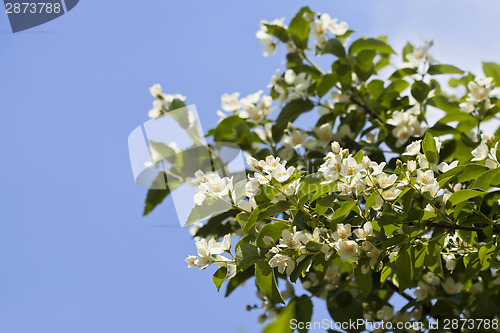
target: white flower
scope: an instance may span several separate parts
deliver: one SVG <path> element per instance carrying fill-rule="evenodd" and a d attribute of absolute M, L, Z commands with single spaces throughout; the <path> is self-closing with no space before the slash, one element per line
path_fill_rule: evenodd
<path fill-rule="evenodd" d="M 240 108 L 241 104 L 239 100 L 238 100 L 240 95 L 237 91 L 232 94 L 223 94 L 221 97 L 221 106 L 224 111 L 232 112 Z"/>
<path fill-rule="evenodd" d="M 402 155 L 413 156 L 420 154 L 421 145 L 421 141 L 423 140 L 418 140 L 413 142 L 406 147 L 406 152 Z"/>
<path fill-rule="evenodd" d="M 251 169 L 256 170 L 260 169 L 258 160 L 249 155 L 248 155 L 246 159 L 246 161 L 248 165 Z"/>
<path fill-rule="evenodd" d="M 340 280 L 341 276 L 341 271 L 339 266 L 329 266 L 325 274 L 325 280 L 329 281 L 331 284 L 335 284 Z"/>
<path fill-rule="evenodd" d="M 295 129 L 288 135 L 284 135 L 283 138 L 283 142 L 288 145 L 294 148 L 298 148 L 302 146 L 306 141 L 309 135 L 301 130 L 297 129 Z"/>
<path fill-rule="evenodd" d="M 433 206 L 429 204 L 428 203 L 424 209 L 426 211 L 433 213 L 435 213 L 435 210 Z"/>
<path fill-rule="evenodd" d="M 332 131 L 332 127 L 329 123 L 325 123 L 318 128 L 315 128 L 314 131 L 318 137 L 320 141 L 321 141 L 326 144 L 330 143 L 332 139 L 333 135 Z"/>
<path fill-rule="evenodd" d="M 228 195 L 229 191 L 233 189 L 232 181 L 232 177 L 230 178 L 226 177 L 222 178 L 217 174 L 213 173 L 207 176 L 208 183 L 207 181 L 206 185 L 208 186 L 208 191 L 215 195 L 219 196 L 220 197 Z"/>
<path fill-rule="evenodd" d="M 341 173 L 346 177 L 353 176 L 357 174 L 362 168 L 362 165 L 357 163 L 355 159 L 352 157 L 348 157 L 342 161 Z"/>
<path fill-rule="evenodd" d="M 453 254 L 443 254 L 442 256 L 445 261 L 446 265 L 445 265 L 448 270 L 452 272 L 456 267 L 457 263 L 457 259 L 455 258 Z"/>
<path fill-rule="evenodd" d="M 341 152 L 341 148 L 340 144 L 336 141 L 335 141 L 331 143 L 331 148 L 333 153 L 335 154 L 339 154 Z"/>
<path fill-rule="evenodd" d="M 397 198 L 398 196 L 401 192 L 402 191 L 394 187 L 393 187 L 388 190 L 382 193 L 383 200 L 384 199 L 388 201 L 391 201 Z"/>
<path fill-rule="evenodd" d="M 333 108 L 334 108 L 332 103 L 328 100 L 326 100 L 323 102 L 325 103 L 317 107 L 317 113 L 321 116 L 326 115 L 332 113 Z"/>
<path fill-rule="evenodd" d="M 396 111 L 392 114 L 392 118 L 388 119 L 387 123 L 395 127 L 391 133 L 398 139 L 395 145 L 400 146 L 408 140 L 412 136 L 421 136 L 423 132 L 422 126 L 418 119 L 414 114 L 413 108 L 403 111 Z"/>
<path fill-rule="evenodd" d="M 185 260 L 188 264 L 188 268 L 199 266 L 197 264 L 198 261 L 198 257 L 194 256 L 188 256 Z"/>
<path fill-rule="evenodd" d="M 464 102 L 459 104 L 460 109 L 462 112 L 471 113 L 475 110 L 475 108 L 474 104 L 468 102 Z"/>
<path fill-rule="evenodd" d="M 423 171 L 419 169 L 418 171 L 417 169 L 417 182 L 421 184 L 422 185 L 430 185 L 436 182 L 435 177 L 434 179 L 434 174 L 432 170 L 428 170 L 424 172 Z"/>
<path fill-rule="evenodd" d="M 282 235 L 280 241 L 279 247 L 287 247 L 291 249 L 295 249 L 300 247 L 301 245 L 301 241 L 304 237 L 304 236 L 300 231 L 298 232 L 296 231 L 296 227 L 294 227 L 292 231 L 294 232 L 289 231 L 291 230 L 286 229 L 282 231 Z"/>
<path fill-rule="evenodd" d="M 265 185 L 269 183 L 270 183 L 271 179 L 272 179 L 272 175 L 271 174 L 263 175 L 259 173 L 255 173 L 254 175 L 255 177 L 261 185 Z"/>
<path fill-rule="evenodd" d="M 383 170 L 386 164 L 385 162 L 378 164 L 377 163 L 372 161 L 370 167 L 372 171 L 371 170 L 371 174 L 375 176 L 380 174 Z"/>
<path fill-rule="evenodd" d="M 348 224 L 343 225 L 342 223 L 337 225 L 337 229 L 334 233 L 333 231 L 332 237 L 336 240 L 340 239 L 344 239 L 348 238 L 351 234 L 351 226 L 352 225 Z"/>
<path fill-rule="evenodd" d="M 151 118 L 155 118 L 159 117 L 162 113 L 163 102 L 160 100 L 158 99 L 153 101 L 153 108 L 148 112 L 148 116 Z"/>
<path fill-rule="evenodd" d="M 475 283 L 469 288 L 469 292 L 474 295 L 476 295 L 482 293 L 484 291 L 484 287 L 481 281 L 479 281 Z"/>
<path fill-rule="evenodd" d="M 265 21 L 261 21 L 261 28 L 258 32 L 257 30 L 256 36 L 264 47 L 263 54 L 266 57 L 275 53 L 276 51 L 276 44 L 273 40 L 271 35 L 267 33 L 267 28 L 264 24 L 269 23 Z"/>
<path fill-rule="evenodd" d="M 444 282 L 442 285 L 445 292 L 451 295 L 453 295 L 459 293 L 463 288 L 463 284 L 459 282 L 455 282 L 452 277 L 448 277 Z"/>
<path fill-rule="evenodd" d="M 411 160 L 407 162 L 407 168 L 410 173 L 416 172 L 415 171 L 417 167 L 416 162 L 415 160 Z"/>
<path fill-rule="evenodd" d="M 444 173 L 454 168 L 458 165 L 458 161 L 454 161 L 449 164 L 445 162 L 441 162 L 438 166 L 438 170 Z"/>
<path fill-rule="evenodd" d="M 473 81 L 470 81 L 467 85 L 467 86 L 470 91 L 468 96 L 467 101 L 471 103 L 478 103 L 487 98 L 489 93 L 491 89 L 484 86 L 480 85 Z"/>
<path fill-rule="evenodd" d="M 277 267 L 279 272 L 283 274 L 286 268 L 286 274 L 289 275 L 292 273 L 295 268 L 295 262 L 289 257 L 285 255 L 277 254 L 276 254 L 269 260 L 269 264 L 271 268 Z"/>
<path fill-rule="evenodd" d="M 379 174 L 377 179 L 378 183 L 382 189 L 384 189 L 388 187 L 393 185 L 397 178 L 397 175 L 393 174 L 388 177 L 384 172 L 383 172 Z"/>
<path fill-rule="evenodd" d="M 470 161 L 477 161 L 484 160 L 488 155 L 489 149 L 487 145 L 486 145 L 483 140 L 478 147 L 472 151 L 472 155 L 475 157 Z"/>
<path fill-rule="evenodd" d="M 150 93 L 154 98 L 158 98 L 162 96 L 162 88 L 160 84 L 154 84 L 153 86 L 149 88 Z"/>
<path fill-rule="evenodd" d="M 254 178 L 252 178 L 249 176 L 248 182 L 245 184 L 246 196 L 250 198 L 251 198 L 258 194 L 258 193 L 260 189 L 260 183 L 258 179 Z"/>
<path fill-rule="evenodd" d="M 201 205 L 208 195 L 213 195 L 218 197 L 222 197 L 228 195 L 233 189 L 233 178 L 226 177 L 222 178 L 217 174 L 213 173 L 206 175 L 201 171 L 196 171 L 195 175 L 197 179 L 203 180 L 199 187 L 199 191 L 194 196 L 194 201 L 197 205 Z"/>
<path fill-rule="evenodd" d="M 430 165 L 425 155 L 421 155 L 417 156 L 417 161 L 421 169 L 427 169 L 431 166 Z"/>
<path fill-rule="evenodd" d="M 440 284 L 440 278 L 432 272 L 428 271 L 424 276 L 425 281 L 429 284 L 432 285 L 436 285 Z"/>
<path fill-rule="evenodd" d="M 373 228 L 371 222 L 366 222 L 363 226 L 363 228 L 359 228 L 355 230 L 354 229 L 354 234 L 360 239 L 364 239 L 367 237 L 372 235 L 373 233 Z"/>
<path fill-rule="evenodd" d="M 270 155 L 271 156 L 267 156 L 265 161 L 263 160 L 259 161 L 259 166 L 264 170 L 269 173 L 270 173 L 277 168 L 277 167 L 280 163 L 280 159 L 279 157 L 275 157 Z"/>
<path fill-rule="evenodd" d="M 407 55 L 406 57 L 409 63 L 409 67 L 413 68 L 417 68 L 423 62 L 427 60 L 430 64 L 434 61 L 433 60 L 429 53 L 429 50 L 433 43 L 432 42 L 428 42 L 423 46 L 419 46 L 414 48 L 413 52 Z"/>
<path fill-rule="evenodd" d="M 295 168 L 291 166 L 287 170 L 282 164 L 278 164 L 276 168 L 271 172 L 272 177 L 278 181 L 278 182 L 282 183 L 288 180 L 293 173 L 295 172 Z"/>
<path fill-rule="evenodd" d="M 288 196 L 290 196 L 296 194 L 298 187 L 300 183 L 300 179 L 298 179 L 286 185 L 283 189 L 283 193 Z"/>
<path fill-rule="evenodd" d="M 341 239 L 336 243 L 337 249 L 340 253 L 340 257 L 343 262 L 347 261 L 350 259 L 356 260 L 358 251 L 358 244 L 354 241 Z"/>
<path fill-rule="evenodd" d="M 419 281 L 418 284 L 418 288 L 415 290 L 414 295 L 418 298 L 416 299 L 420 301 L 424 300 L 431 295 L 432 295 L 433 291 L 432 291 L 431 287 L 422 281 Z"/>
<path fill-rule="evenodd" d="M 377 311 L 377 318 L 385 321 L 389 321 L 393 318 L 394 314 L 394 308 L 388 305 L 384 305 L 381 309 L 382 310 Z"/>

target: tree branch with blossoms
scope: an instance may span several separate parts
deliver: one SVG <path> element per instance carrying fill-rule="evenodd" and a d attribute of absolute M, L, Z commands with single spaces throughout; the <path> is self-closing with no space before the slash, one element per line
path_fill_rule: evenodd
<path fill-rule="evenodd" d="M 432 41 L 418 47 L 408 43 L 397 60 L 385 37 L 351 39 L 354 33 L 346 23 L 303 7 L 286 26 L 284 20 L 262 21 L 257 36 L 264 47 L 264 56 L 271 56 L 282 43 L 287 50 L 285 69 L 277 71 L 271 79 L 267 96 L 262 90 L 242 97 L 237 93 L 224 94 L 221 99 L 220 122 L 207 134 L 216 142 L 223 141 L 238 145 L 246 154 L 246 179 L 237 183 L 215 171 L 199 170 L 192 177 L 198 186 L 193 211 L 213 207 L 214 211 L 203 223 L 193 220 L 192 235 L 197 238 L 197 255 L 186 258 L 188 266 L 204 270 L 213 265 L 218 266 L 212 278 L 218 290 L 226 282 L 227 295 L 253 277 L 263 306 L 248 309 L 261 308 L 260 322 L 268 322 L 266 332 L 294 319 L 311 320 L 313 298 L 323 300 L 333 320 L 339 322 L 362 319 L 372 322 L 385 321 L 395 323 L 422 322 L 427 332 L 435 320 L 459 318 L 489 320 L 485 331 L 497 329 L 500 318 L 500 250 L 498 246 L 500 230 L 500 179 L 498 114 L 500 109 L 496 86 L 500 85 L 500 64 L 483 63 L 484 77 L 465 72 L 452 65 L 440 63 L 431 56 Z M 187 105 L 185 96 L 164 94 L 158 85 L 150 89 L 155 101 L 149 116 L 156 118 Z M 149 213 L 168 193 L 150 190 L 146 205 Z M 318 115 L 314 122 L 301 121 L 301 115 L 315 111 Z M 315 60 L 331 61 L 328 72 L 320 69 Z M 405 304 L 393 303 L 394 294 L 400 294 Z M 428 113 L 441 115 L 436 123 L 431 123 Z M 486 127 L 496 129 L 492 135 L 482 131 Z M 215 210 L 216 203 L 223 203 L 224 211 Z M 474 332 L 474 328 L 464 327 L 461 332 Z"/>

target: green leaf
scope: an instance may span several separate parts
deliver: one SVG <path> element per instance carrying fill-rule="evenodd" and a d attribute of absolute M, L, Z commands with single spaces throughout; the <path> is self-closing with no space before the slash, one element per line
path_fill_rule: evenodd
<path fill-rule="evenodd" d="M 267 29 L 267 33 L 272 35 L 279 39 L 282 42 L 287 43 L 290 39 L 290 37 L 287 30 L 283 27 L 278 25 L 264 24 L 265 25 Z"/>
<path fill-rule="evenodd" d="M 416 81 L 412 84 L 411 89 L 411 93 L 414 98 L 419 102 L 421 103 L 426 99 L 428 95 L 431 90 L 431 87 L 424 82 L 422 81 Z"/>
<path fill-rule="evenodd" d="M 263 259 L 259 252 L 259 248 L 257 246 L 244 242 L 240 241 L 237 245 L 235 249 L 235 254 L 237 265 L 237 270 L 243 270 L 259 261 Z"/>
<path fill-rule="evenodd" d="M 292 300 L 279 314 L 275 321 L 271 322 L 270 324 L 265 327 L 262 333 L 292 333 L 293 330 L 290 324 L 291 320 L 295 317 L 295 305 Z"/>
<path fill-rule="evenodd" d="M 235 276 L 231 279 L 228 282 L 225 297 L 228 297 L 238 286 L 242 285 L 245 281 L 254 276 L 255 273 L 254 266 L 249 266 L 249 267 L 242 271 L 237 272 Z"/>
<path fill-rule="evenodd" d="M 407 76 L 417 74 L 417 70 L 412 68 L 403 68 L 396 70 L 389 78 L 389 80 L 395 80 L 400 79 Z"/>
<path fill-rule="evenodd" d="M 267 245 L 263 240 L 265 236 L 271 237 L 275 243 L 281 236 L 283 230 L 288 229 L 291 227 L 287 224 L 282 222 L 275 222 L 273 223 L 267 224 L 263 226 L 259 233 L 257 237 L 257 246 L 261 248 L 268 248 L 272 246 L 273 245 Z"/>
<path fill-rule="evenodd" d="M 399 287 L 400 293 L 406 289 L 411 287 L 414 273 L 414 264 L 412 260 L 411 249 L 407 246 L 403 246 L 400 250 L 396 261 L 398 276 Z"/>
<path fill-rule="evenodd" d="M 312 314 L 313 310 L 313 305 L 310 297 L 305 295 L 292 299 L 295 303 L 295 317 L 298 322 L 306 323 L 311 321 Z M 300 333 L 307 333 L 309 329 L 305 328 L 297 328 Z"/>
<path fill-rule="evenodd" d="M 267 217 L 270 217 L 275 215 L 286 211 L 289 210 L 292 205 L 289 201 L 279 201 L 278 203 L 272 204 L 264 209 L 260 209 L 260 211 L 258 215 L 258 221 L 259 221 Z"/>
<path fill-rule="evenodd" d="M 408 54 L 413 53 L 414 49 L 413 45 L 408 42 L 403 49 L 403 61 L 406 62 L 408 61 L 407 56 Z"/>
<path fill-rule="evenodd" d="M 260 290 L 266 294 L 272 301 L 276 303 L 280 303 L 284 304 L 284 301 L 280 292 L 277 285 L 276 278 L 274 274 L 274 270 L 269 266 L 268 262 L 260 261 L 255 264 L 255 269 L 256 283 Z"/>
<path fill-rule="evenodd" d="M 284 130 L 287 126 L 289 122 L 294 122 L 301 114 L 312 110 L 315 106 L 313 102 L 308 99 L 296 99 L 287 104 L 282 110 L 276 120 L 276 124 L 273 126 L 272 131 L 273 137 L 275 141 L 279 141 L 284 133 Z"/>
<path fill-rule="evenodd" d="M 461 112 L 460 110 L 459 103 L 446 96 L 437 94 L 428 100 L 428 104 L 440 109 L 448 113 L 449 112 Z"/>
<path fill-rule="evenodd" d="M 362 274 L 361 269 L 362 265 L 358 265 L 354 270 L 354 275 L 356 283 L 360 288 L 366 298 L 370 294 L 372 287 L 372 281 L 371 268 L 370 271 L 366 274 Z"/>
<path fill-rule="evenodd" d="M 475 191 L 477 190 L 463 189 L 465 190 L 460 190 L 456 192 L 455 192 L 450 196 L 448 200 L 452 205 L 456 205 L 462 202 L 476 197 L 480 197 L 484 196 L 487 192 Z"/>
<path fill-rule="evenodd" d="M 359 39 L 353 42 L 350 47 L 349 52 L 351 54 L 356 54 L 364 50 L 373 50 L 379 53 L 396 53 L 388 44 L 378 39 L 369 38 L 371 39 Z"/>
<path fill-rule="evenodd" d="M 320 215 L 324 214 L 332 204 L 333 202 L 337 197 L 337 195 L 336 194 L 332 194 L 318 200 L 315 208 L 316 212 Z"/>
<path fill-rule="evenodd" d="M 319 81 L 317 88 L 317 92 L 319 97 L 321 98 L 322 97 L 335 86 L 338 81 L 337 75 L 334 73 L 331 73 L 324 75 Z"/>
<path fill-rule="evenodd" d="M 495 179 L 498 175 L 500 171 L 500 169 L 493 169 L 485 172 L 475 179 L 471 186 L 471 188 L 476 188 L 484 191 L 488 190 Z"/>
<path fill-rule="evenodd" d="M 225 267 L 221 267 L 214 273 L 213 277 L 213 281 L 218 291 L 220 290 L 220 287 L 226 278 L 227 274 L 227 268 Z"/>
<path fill-rule="evenodd" d="M 336 222 L 342 220 L 355 206 L 356 208 L 356 202 L 352 200 L 349 200 L 344 202 L 340 208 L 335 211 L 331 218 L 332 223 L 331 227 L 332 229 L 336 229 Z"/>
<path fill-rule="evenodd" d="M 214 214 L 221 213 L 229 210 L 233 207 L 229 202 L 223 199 L 214 197 L 207 197 L 204 202 L 200 205 L 195 205 L 192 209 L 190 213 L 184 226 L 190 225 L 200 220 L 208 217 Z"/>
<path fill-rule="evenodd" d="M 364 312 L 362 304 L 362 298 L 358 297 L 354 298 L 349 291 L 340 291 L 336 293 L 329 293 L 327 300 L 327 304 L 328 310 L 333 320 L 337 322 L 348 322 L 351 318 L 354 322 L 359 318 L 363 318 L 363 314 Z M 356 326 L 352 329 L 346 328 L 346 332 L 361 332 L 365 326 L 359 328 Z"/>
<path fill-rule="evenodd" d="M 323 54 L 329 53 L 334 55 L 340 58 L 342 58 L 346 56 L 345 48 L 339 40 L 335 38 L 328 40 L 323 48 L 322 53 Z"/>
<path fill-rule="evenodd" d="M 299 11 L 293 19 L 292 19 L 288 28 L 289 33 L 292 35 L 292 38 L 296 46 L 301 49 L 305 49 L 307 48 L 309 33 L 309 22 L 304 18 L 304 14 L 309 14 L 315 15 L 308 7 L 302 7 Z"/>
<path fill-rule="evenodd" d="M 495 63 L 489 62 L 483 62 L 483 70 L 486 76 L 489 77 L 493 78 L 493 82 L 495 83 L 495 86 L 500 86 L 500 65 Z"/>
<path fill-rule="evenodd" d="M 151 211 L 167 197 L 170 193 L 170 187 L 167 186 L 167 188 L 163 190 L 155 189 L 150 189 L 148 192 L 146 199 L 143 215 L 144 216 L 148 215 Z M 163 172 L 160 176 L 164 177 Z"/>
<path fill-rule="evenodd" d="M 431 75 L 448 74 L 464 74 L 464 71 L 463 71 L 456 67 L 451 65 L 441 64 L 430 65 L 427 72 Z"/>
<path fill-rule="evenodd" d="M 424 139 L 422 143 L 422 148 L 427 159 L 430 163 L 438 163 L 438 155 L 435 140 L 433 136 L 427 132 Z"/>

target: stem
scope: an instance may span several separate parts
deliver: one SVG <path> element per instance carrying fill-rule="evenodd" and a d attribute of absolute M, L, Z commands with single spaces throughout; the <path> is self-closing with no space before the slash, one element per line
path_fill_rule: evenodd
<path fill-rule="evenodd" d="M 310 65 L 319 72 L 322 74 L 320 75 L 325 75 L 325 72 L 321 69 L 307 56 L 305 52 L 299 52 L 300 56 L 308 62 L 309 62 Z"/>

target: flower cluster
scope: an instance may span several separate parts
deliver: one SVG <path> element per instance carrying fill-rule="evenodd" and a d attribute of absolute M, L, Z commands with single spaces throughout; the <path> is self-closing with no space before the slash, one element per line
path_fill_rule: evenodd
<path fill-rule="evenodd" d="M 240 94 L 236 92 L 232 94 L 224 94 L 221 98 L 221 106 L 224 111 L 235 113 L 243 119 L 247 119 L 249 122 L 256 123 L 260 122 L 275 109 L 271 107 L 273 101 L 270 96 L 262 95 L 262 90 L 243 98 L 239 99 Z M 227 116 L 223 113 L 219 111 L 219 116 L 223 117 Z"/>
<path fill-rule="evenodd" d="M 473 158 L 472 161 L 485 161 L 485 166 L 491 169 L 497 169 L 500 165 L 497 155 L 498 142 L 494 143 L 494 137 L 483 133 L 481 137 L 481 141 L 478 147 L 472 151 Z"/>
<path fill-rule="evenodd" d="M 194 196 L 194 201 L 197 205 L 201 205 L 205 200 L 207 196 L 211 196 L 221 198 L 230 195 L 233 188 L 233 178 L 226 177 L 222 177 L 215 173 L 211 173 L 205 174 L 203 171 L 199 170 L 195 174 L 196 181 L 200 182 L 199 183 L 199 190 Z"/>
<path fill-rule="evenodd" d="M 422 64 L 432 64 L 436 62 L 430 54 L 429 51 L 433 44 L 432 41 L 426 43 L 422 46 L 414 47 L 412 52 L 406 55 L 407 63 L 408 67 L 413 68 L 418 68 Z"/>
<path fill-rule="evenodd" d="M 326 34 L 329 32 L 337 36 L 343 36 L 348 30 L 348 24 L 344 21 L 337 24 L 338 20 L 335 18 L 332 19 L 329 14 L 326 13 L 322 14 L 318 14 L 318 18 L 311 22 L 311 34 L 316 40 L 316 45 L 319 47 L 323 47 L 326 41 Z"/>
<path fill-rule="evenodd" d="M 469 113 L 475 112 L 479 107 L 483 107 L 485 110 L 489 110 L 492 106 L 491 102 L 489 98 L 491 93 L 494 88 L 494 84 L 492 82 L 492 78 L 475 78 L 475 81 L 470 81 L 467 85 L 469 92 L 467 96 L 466 101 L 460 104 L 461 111 Z"/>
<path fill-rule="evenodd" d="M 416 105 L 404 111 L 397 111 L 393 112 L 392 117 L 386 122 L 389 124 L 394 126 L 392 133 L 397 139 L 397 145 L 400 146 L 407 142 L 410 137 L 421 137 L 425 131 L 425 128 L 423 128 L 422 124 L 418 119 L 420 112 L 418 105 Z"/>
<path fill-rule="evenodd" d="M 150 118 L 157 118 L 163 114 L 166 110 L 167 105 L 177 99 L 182 102 L 186 102 L 186 97 L 179 94 L 165 94 L 162 92 L 162 88 L 160 84 L 156 84 L 149 88 L 150 93 L 155 99 L 153 102 L 153 107 L 148 114 Z"/>
<path fill-rule="evenodd" d="M 185 261 L 188 263 L 188 268 L 197 267 L 201 270 L 205 269 L 213 263 L 219 268 L 226 267 L 227 271 L 226 279 L 232 278 L 236 273 L 236 267 L 234 259 L 229 259 L 221 254 L 228 253 L 232 255 L 230 251 L 231 247 L 231 235 L 229 233 L 223 237 L 221 243 L 212 238 L 207 241 L 207 239 L 202 239 L 196 242 L 197 252 L 198 250 L 198 256 L 188 256 Z"/>
<path fill-rule="evenodd" d="M 275 53 L 276 51 L 277 42 L 273 40 L 272 35 L 268 33 L 267 25 L 275 25 L 279 26 L 284 27 L 284 18 L 276 19 L 271 22 L 269 22 L 262 20 L 260 24 L 260 30 L 256 32 L 256 36 L 264 47 L 263 54 L 266 57 Z"/>

